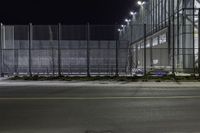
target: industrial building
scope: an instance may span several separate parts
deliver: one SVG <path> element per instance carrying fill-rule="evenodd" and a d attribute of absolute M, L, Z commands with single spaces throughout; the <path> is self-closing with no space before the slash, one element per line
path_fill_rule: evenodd
<path fill-rule="evenodd" d="M 190 73 L 196 73 L 200 70 L 198 69 L 199 63 L 199 26 L 199 16 L 200 0 L 147 0 L 143 1 L 138 1 L 138 6 L 140 6 L 140 10 L 137 12 L 130 11 L 130 17 L 125 20 L 126 26 L 124 23 L 118 31 L 120 32 L 120 40 L 128 40 L 130 45 L 129 48 L 130 48 L 128 57 L 129 59 L 129 68 L 130 72 L 136 69 L 142 69 L 147 72 L 154 68 L 163 69 L 170 71 L 173 73 L 179 72 Z"/>
<path fill-rule="evenodd" d="M 1 39 L 0 44 L 1 51 L 0 52 L 0 69 L 2 77 L 4 74 L 13 75 L 27 74 L 32 75 L 36 74 L 41 75 L 88 75 L 86 76 L 95 75 L 132 75 L 136 71 L 142 71 L 143 75 L 154 69 L 160 69 L 168 71 L 172 73 L 178 73 L 176 72 L 195 74 L 200 73 L 200 54 L 199 50 L 200 42 L 199 25 L 200 21 L 199 16 L 200 0 L 144 0 L 142 1 L 138 1 L 139 11 L 135 12 L 131 11 L 128 17 L 122 25 L 60 25 L 36 25 L 32 24 L 26 25 L 9 25 L 1 24 L 0 29 L 0 35 Z"/>

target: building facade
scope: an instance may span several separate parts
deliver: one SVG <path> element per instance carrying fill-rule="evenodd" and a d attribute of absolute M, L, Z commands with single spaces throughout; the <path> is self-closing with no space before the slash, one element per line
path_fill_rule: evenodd
<path fill-rule="evenodd" d="M 145 68 L 147 71 L 156 68 L 160 68 L 168 70 L 172 72 L 198 72 L 199 43 L 198 39 L 199 25 L 199 16 L 200 0 L 147 0 L 144 5 L 140 6 L 139 12 L 132 14 L 131 20 L 126 26 L 122 26 L 122 30 L 120 30 L 120 40 L 128 40 L 130 45 L 129 58 L 129 68 L 131 72 L 133 68 L 134 69 L 141 69 Z"/>

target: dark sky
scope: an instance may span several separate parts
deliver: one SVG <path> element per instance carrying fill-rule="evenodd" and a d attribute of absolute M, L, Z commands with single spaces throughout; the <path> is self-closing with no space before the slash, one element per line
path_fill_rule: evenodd
<path fill-rule="evenodd" d="M 57 24 L 59 21 L 63 24 L 85 24 L 88 22 L 92 24 L 116 24 L 114 23 L 120 24 L 128 14 L 130 10 L 134 9 L 136 4 L 136 0 L 5 0 L 1 2 L 0 11 L 0 15 L 1 21 L 5 24 L 26 24 L 30 22 L 34 24 Z"/>

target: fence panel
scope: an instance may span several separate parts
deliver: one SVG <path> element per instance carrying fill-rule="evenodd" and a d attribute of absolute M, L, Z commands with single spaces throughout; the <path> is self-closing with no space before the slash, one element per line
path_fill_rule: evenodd
<path fill-rule="evenodd" d="M 152 31 L 146 29 L 153 28 L 147 24 L 145 29 L 145 25 L 142 24 L 128 25 L 117 33 L 117 25 L 91 25 L 86 25 L 9 25 L 2 26 L 1 33 L 1 50 L 0 54 L 1 58 L 0 60 L 1 64 L 1 73 L 12 75 L 17 74 L 30 74 L 30 72 L 34 75 L 59 75 L 60 73 L 63 75 L 82 75 L 86 76 L 95 75 L 108 75 L 113 76 L 118 74 L 121 75 L 131 75 L 137 71 L 144 74 L 145 67 L 147 73 L 157 69 L 173 72 L 178 73 L 184 73 L 193 74 L 198 72 L 198 60 L 199 50 L 197 32 L 193 37 L 193 28 L 195 27 L 190 24 L 184 25 L 171 25 L 176 29 L 170 29 L 172 33 L 169 39 L 168 34 L 169 30 L 166 26 L 160 31 L 150 32 Z"/>

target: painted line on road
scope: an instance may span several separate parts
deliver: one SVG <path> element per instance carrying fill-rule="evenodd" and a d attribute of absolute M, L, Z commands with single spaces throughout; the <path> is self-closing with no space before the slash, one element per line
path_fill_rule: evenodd
<path fill-rule="evenodd" d="M 167 96 L 165 97 L 45 97 L 47 98 L 43 97 L 44 98 L 40 97 L 26 98 L 27 97 L 11 98 L 0 98 L 0 100 L 118 100 L 133 99 L 200 99 L 200 96 Z"/>

